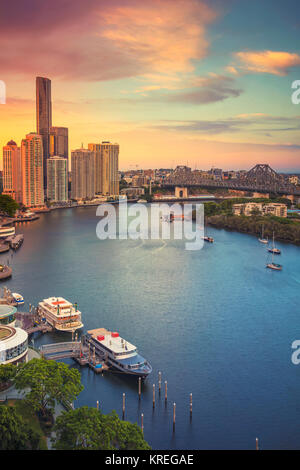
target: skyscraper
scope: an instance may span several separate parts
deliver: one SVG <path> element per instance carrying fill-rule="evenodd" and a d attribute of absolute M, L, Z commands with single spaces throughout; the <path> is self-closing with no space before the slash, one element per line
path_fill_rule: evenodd
<path fill-rule="evenodd" d="M 9 195 L 19 203 L 22 202 L 22 175 L 21 154 L 20 149 L 15 142 L 11 140 L 3 148 L 3 193 Z"/>
<path fill-rule="evenodd" d="M 62 127 L 50 127 L 49 153 L 50 156 L 57 156 L 61 157 L 69 159 L 68 158 L 68 128 Z"/>
<path fill-rule="evenodd" d="M 57 156 L 54 156 L 47 159 L 47 198 L 52 202 L 66 202 L 68 199 L 68 159 Z"/>
<path fill-rule="evenodd" d="M 115 196 L 119 194 L 118 159 L 119 155 L 119 145 L 105 141 L 100 144 L 89 144 L 88 147 L 95 155 L 95 193 L 97 194 L 110 195 Z"/>
<path fill-rule="evenodd" d="M 41 136 L 36 133 L 30 133 L 22 140 L 21 145 L 22 175 L 22 201 L 25 206 L 30 207 L 40 206 L 44 205 L 43 162 L 43 141 Z"/>
<path fill-rule="evenodd" d="M 95 194 L 95 181 L 94 170 L 95 156 L 93 152 L 87 149 L 78 149 L 71 152 L 72 177 L 72 181 L 71 185 L 72 189 L 72 199 L 78 200 L 79 199 L 92 199 Z"/>
<path fill-rule="evenodd" d="M 49 156 L 49 148 L 50 128 L 52 125 L 52 113 L 51 90 L 51 80 L 47 78 L 41 77 L 36 77 L 36 112 L 37 130 L 37 134 L 42 135 L 43 147 L 43 163 L 44 179 L 44 183 L 45 189 L 47 182 L 47 166 L 46 161 Z"/>

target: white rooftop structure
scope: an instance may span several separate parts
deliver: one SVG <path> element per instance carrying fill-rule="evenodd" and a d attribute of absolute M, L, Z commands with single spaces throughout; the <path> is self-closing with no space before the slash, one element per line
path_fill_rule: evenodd
<path fill-rule="evenodd" d="M 87 331 L 97 342 L 113 352 L 114 354 L 119 355 L 126 356 L 137 352 L 136 346 L 121 338 L 117 332 L 111 332 L 102 327 L 97 329 Z"/>

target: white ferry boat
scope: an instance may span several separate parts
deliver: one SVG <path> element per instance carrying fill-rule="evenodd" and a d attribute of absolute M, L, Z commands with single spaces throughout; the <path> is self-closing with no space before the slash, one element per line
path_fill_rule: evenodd
<path fill-rule="evenodd" d="M 39 312 L 41 316 L 45 318 L 48 323 L 53 326 L 56 330 L 61 331 L 68 332 L 72 332 L 83 327 L 83 323 L 81 321 L 81 312 L 78 310 L 76 302 L 74 305 L 65 299 L 61 297 L 52 297 L 45 299 L 39 303 Z"/>
<path fill-rule="evenodd" d="M 104 357 L 105 361 L 114 368 L 124 373 L 145 378 L 152 372 L 152 368 L 148 361 L 145 360 L 142 356 L 138 354 L 136 346 L 135 346 L 119 336 L 119 333 L 115 332 L 111 332 L 103 328 L 102 328 L 87 331 L 87 340 L 91 345 L 95 347 L 96 352 Z"/>
<path fill-rule="evenodd" d="M 13 298 L 18 305 L 22 305 L 24 304 L 24 300 L 23 296 L 18 293 L 13 293 L 11 294 Z"/>
<path fill-rule="evenodd" d="M 5 238 L 9 236 L 14 236 L 15 234 L 15 227 L 13 226 L 0 226 L 0 238 Z"/>

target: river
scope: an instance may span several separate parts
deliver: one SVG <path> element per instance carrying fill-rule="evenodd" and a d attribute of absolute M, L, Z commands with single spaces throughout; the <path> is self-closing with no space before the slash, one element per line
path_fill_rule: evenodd
<path fill-rule="evenodd" d="M 212 229 L 208 233 L 215 238 L 215 244 L 207 244 L 200 251 L 186 251 L 182 241 L 99 240 L 96 236 L 96 207 L 54 211 L 40 216 L 39 220 L 18 226 L 17 231 L 25 236 L 24 244 L 12 257 L 13 277 L 5 283 L 11 290 L 22 294 L 27 302 L 36 305 L 45 297 L 62 296 L 73 302 L 77 302 L 83 316 L 84 329 L 103 327 L 117 331 L 127 340 L 138 346 L 139 351 L 153 365 L 153 372 L 144 384 L 142 400 L 138 401 L 137 380 L 114 373 L 95 375 L 89 368 L 81 368 L 71 360 L 67 362 L 81 371 L 84 389 L 74 406 L 96 406 L 97 399 L 105 413 L 115 409 L 121 418 L 122 410 L 122 393 L 126 392 L 126 418 L 140 424 L 140 414 L 144 413 L 145 438 L 154 449 L 254 449 L 257 436 L 263 449 L 300 449 L 300 368 L 291 363 L 291 343 L 300 337 L 299 301 L 300 273 L 300 247 L 279 243 L 283 272 L 275 272 L 265 269 L 266 247 L 260 244 L 254 236 Z M 163 389 L 160 397 L 156 393 L 156 408 L 152 407 L 152 383 L 158 388 L 158 374 L 161 370 L 163 383 L 168 380 L 168 401 L 165 406 Z M 35 345 L 62 340 L 59 333 L 34 336 Z M 189 393 L 193 393 L 193 415 L 191 421 L 189 413 Z M 176 429 L 172 429 L 173 402 L 176 402 Z M 9 255 L 2 254 L 0 260 L 5 263 Z"/>

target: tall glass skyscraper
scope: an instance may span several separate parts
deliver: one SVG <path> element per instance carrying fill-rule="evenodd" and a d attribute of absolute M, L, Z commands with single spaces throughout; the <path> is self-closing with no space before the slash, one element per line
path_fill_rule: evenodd
<path fill-rule="evenodd" d="M 44 206 L 44 195 L 43 172 L 43 146 L 42 137 L 35 133 L 30 133 L 22 140 L 21 145 L 22 173 L 22 201 L 25 206 L 29 207 Z"/>
<path fill-rule="evenodd" d="M 14 199 L 19 203 L 22 202 L 22 175 L 21 154 L 20 149 L 15 142 L 11 140 L 3 148 L 3 188 L 4 194 L 10 195 Z"/>
<path fill-rule="evenodd" d="M 65 158 L 69 159 L 68 158 L 68 128 L 62 127 L 54 127 L 54 126 L 50 128 L 50 138 L 49 155 L 52 156 L 57 156 Z"/>
<path fill-rule="evenodd" d="M 36 77 L 36 110 L 37 132 L 42 137 L 43 145 L 43 160 L 44 182 L 44 187 L 47 188 L 47 160 L 50 155 L 49 151 L 50 141 L 50 128 L 52 125 L 52 113 L 51 90 L 51 80 L 47 78 L 41 77 Z"/>
<path fill-rule="evenodd" d="M 47 161 L 47 181 L 48 185 L 47 188 L 47 198 L 52 202 L 67 202 L 68 198 L 68 159 L 57 156 L 52 156 Z"/>
<path fill-rule="evenodd" d="M 92 143 L 88 145 L 89 150 L 93 152 L 95 156 L 95 193 L 99 194 L 115 196 L 119 194 L 119 179 L 118 174 L 119 148 L 119 144 L 113 144 L 107 141 L 103 141 L 102 143 L 96 144 Z"/>

